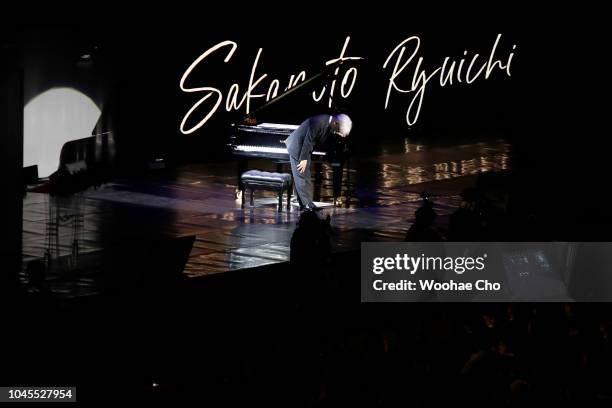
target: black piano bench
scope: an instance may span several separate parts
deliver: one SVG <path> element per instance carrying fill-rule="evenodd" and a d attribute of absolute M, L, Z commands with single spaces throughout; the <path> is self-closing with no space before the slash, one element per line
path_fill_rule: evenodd
<path fill-rule="evenodd" d="M 261 190 L 276 191 L 278 194 L 278 211 L 282 213 L 282 203 L 283 193 L 287 191 L 287 207 L 289 211 L 291 204 L 292 182 L 292 178 L 290 174 L 286 173 L 279 173 L 267 172 L 256 170 L 250 170 L 245 172 L 241 175 L 242 193 L 242 206 L 244 209 L 245 201 L 246 191 L 250 189 L 250 205 L 253 206 L 253 194 L 254 190 Z"/>

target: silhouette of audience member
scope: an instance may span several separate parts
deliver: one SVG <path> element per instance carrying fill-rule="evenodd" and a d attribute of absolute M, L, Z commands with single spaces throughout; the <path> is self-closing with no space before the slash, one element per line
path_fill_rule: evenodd
<path fill-rule="evenodd" d="M 329 214 L 325 219 L 321 219 L 314 211 L 304 211 L 301 215 L 297 227 L 292 236 L 290 246 L 290 263 L 300 279 L 305 279 L 304 283 L 315 285 L 320 288 L 324 287 L 324 278 L 322 272 L 322 268 L 326 266 L 331 255 L 331 232 L 330 219 Z"/>
<path fill-rule="evenodd" d="M 437 215 L 433 208 L 433 204 L 426 193 L 422 193 L 423 204 L 415 213 L 415 221 L 406 234 L 405 241 L 410 242 L 437 242 L 442 241 L 442 237 L 434 227 L 433 224 Z"/>
<path fill-rule="evenodd" d="M 319 267 L 324 265 L 327 261 L 331 253 L 331 234 L 330 219 L 329 214 L 325 219 L 321 219 L 314 211 L 306 211 L 301 214 L 300 219 L 291 239 L 290 252 L 290 262 L 294 265 L 307 265 L 310 267 Z"/>
<path fill-rule="evenodd" d="M 479 207 L 478 190 L 472 187 L 464 189 L 461 194 L 462 202 L 460 207 L 450 216 L 449 225 L 449 241 L 480 241 L 482 234 L 482 222 Z"/>

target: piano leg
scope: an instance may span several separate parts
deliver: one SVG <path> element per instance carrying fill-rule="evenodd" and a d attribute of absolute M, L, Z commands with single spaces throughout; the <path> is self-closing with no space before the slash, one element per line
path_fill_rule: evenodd
<path fill-rule="evenodd" d="M 338 197 L 341 196 L 342 183 L 343 169 L 343 163 L 331 163 L 332 167 L 332 173 L 333 195 L 333 205 L 336 206 Z"/>
<path fill-rule="evenodd" d="M 314 180 L 313 197 L 313 201 L 321 201 L 321 197 L 323 181 L 323 167 L 321 162 L 314 162 Z"/>
<path fill-rule="evenodd" d="M 279 193 L 278 194 L 278 212 L 282 212 L 283 204 L 283 189 L 280 189 Z"/>
<path fill-rule="evenodd" d="M 239 198 L 243 191 L 243 186 L 241 180 L 241 175 L 246 171 L 247 165 L 247 161 L 243 159 L 239 159 L 237 162 L 237 187 L 235 192 L 236 198 Z"/>
<path fill-rule="evenodd" d="M 287 209 L 289 213 L 291 210 L 291 199 L 293 188 L 293 184 L 292 182 L 287 190 Z"/>

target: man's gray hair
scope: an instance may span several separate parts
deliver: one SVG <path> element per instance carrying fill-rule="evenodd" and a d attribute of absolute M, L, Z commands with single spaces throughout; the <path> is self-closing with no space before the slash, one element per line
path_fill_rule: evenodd
<path fill-rule="evenodd" d="M 340 113 L 342 114 L 337 114 L 333 116 L 334 120 L 338 122 L 339 124 L 339 131 L 345 135 L 348 135 L 350 132 L 352 128 L 352 121 L 348 115 L 344 114 Z"/>

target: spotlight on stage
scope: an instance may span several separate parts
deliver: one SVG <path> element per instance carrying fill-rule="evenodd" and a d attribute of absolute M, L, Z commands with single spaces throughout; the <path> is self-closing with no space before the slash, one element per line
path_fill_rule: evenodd
<path fill-rule="evenodd" d="M 59 87 L 61 88 L 52 88 L 40 94 L 28 102 L 24 109 L 24 166 L 38 165 L 38 172 L 40 177 L 46 177 L 58 169 L 61 148 L 66 142 L 90 136 L 100 115 L 100 109 L 89 97 L 73 88 Z"/>

